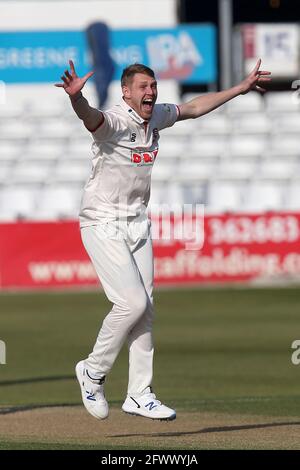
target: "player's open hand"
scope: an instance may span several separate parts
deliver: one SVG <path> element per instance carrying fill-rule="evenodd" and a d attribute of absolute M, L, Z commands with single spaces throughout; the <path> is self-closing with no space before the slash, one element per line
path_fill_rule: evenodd
<path fill-rule="evenodd" d="M 63 82 L 64 83 L 59 83 L 55 84 L 55 86 L 64 88 L 64 89 L 70 96 L 74 96 L 79 93 L 84 86 L 86 82 L 94 73 L 93 71 L 89 72 L 83 77 L 81 78 L 77 76 L 75 69 L 74 64 L 72 60 L 69 60 L 70 67 L 71 73 L 67 70 L 65 70 L 64 74 L 61 78 Z"/>
<path fill-rule="evenodd" d="M 252 71 L 240 84 L 241 90 L 241 94 L 245 94 L 249 92 L 251 90 L 256 90 L 263 93 L 267 90 L 259 85 L 263 85 L 267 82 L 271 81 L 271 72 L 267 71 L 263 71 L 259 70 L 260 68 L 261 63 L 261 59 L 259 59 L 256 64 L 256 65 Z"/>

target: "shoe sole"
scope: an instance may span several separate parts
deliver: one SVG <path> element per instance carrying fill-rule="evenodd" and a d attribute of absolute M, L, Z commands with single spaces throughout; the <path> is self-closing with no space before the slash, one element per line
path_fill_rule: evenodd
<path fill-rule="evenodd" d="M 81 370 L 80 362 L 76 365 L 75 370 L 76 376 L 80 387 L 82 399 L 83 404 L 85 408 L 88 412 L 90 414 L 94 417 L 99 420 L 103 420 L 107 418 L 108 416 L 102 418 L 95 414 L 92 409 L 87 408 L 86 404 L 85 403 L 85 397 L 81 385 L 84 380 L 83 377 Z"/>
<path fill-rule="evenodd" d="M 154 421 L 172 421 L 176 419 L 176 414 L 169 417 L 161 418 L 155 418 L 148 416 L 143 415 L 138 413 L 122 410 L 123 412 L 132 416 L 136 416 L 144 418 L 153 420 Z"/>

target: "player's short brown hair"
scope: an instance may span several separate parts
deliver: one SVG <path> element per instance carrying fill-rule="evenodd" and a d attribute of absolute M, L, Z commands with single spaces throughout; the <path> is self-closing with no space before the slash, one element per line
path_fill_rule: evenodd
<path fill-rule="evenodd" d="M 121 78 L 121 85 L 122 87 L 127 85 L 129 81 L 131 81 L 134 75 L 138 73 L 146 74 L 147 75 L 155 79 L 155 75 L 153 70 L 147 66 L 146 66 L 142 64 L 136 63 L 131 65 L 130 65 L 124 69 Z"/>

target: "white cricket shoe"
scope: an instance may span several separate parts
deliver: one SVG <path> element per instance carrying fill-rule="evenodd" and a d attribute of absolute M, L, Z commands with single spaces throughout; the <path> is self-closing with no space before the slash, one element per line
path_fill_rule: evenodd
<path fill-rule="evenodd" d="M 105 377 L 101 379 L 96 380 L 89 377 L 84 361 L 81 361 L 77 363 L 75 370 L 77 378 L 81 389 L 82 399 L 84 405 L 87 411 L 93 416 L 98 419 L 104 419 L 108 417 L 109 411 L 108 404 L 105 397 L 104 392 L 104 385 Z"/>
<path fill-rule="evenodd" d="M 176 411 L 164 405 L 157 399 L 155 395 L 149 386 L 142 395 L 138 396 L 132 396 L 128 395 L 125 401 L 122 406 L 122 410 L 128 414 L 137 415 L 153 419 L 162 420 L 174 420 L 176 417 Z"/>

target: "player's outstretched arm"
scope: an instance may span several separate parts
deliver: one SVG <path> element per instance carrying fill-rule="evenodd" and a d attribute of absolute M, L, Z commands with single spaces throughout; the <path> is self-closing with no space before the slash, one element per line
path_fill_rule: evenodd
<path fill-rule="evenodd" d="M 264 93 L 266 90 L 260 86 L 271 80 L 270 76 L 272 72 L 259 70 L 261 63 L 261 58 L 257 62 L 255 67 L 249 75 L 239 84 L 229 89 L 215 93 L 210 93 L 206 95 L 198 97 L 186 103 L 179 105 L 180 115 L 179 120 L 183 120 L 192 118 L 196 118 L 208 113 L 213 110 L 239 95 L 248 93 L 251 90 L 257 90 Z"/>
<path fill-rule="evenodd" d="M 66 70 L 61 78 L 64 83 L 59 83 L 55 84 L 55 86 L 63 88 L 70 98 L 72 106 L 75 112 L 79 118 L 83 121 L 85 126 L 88 130 L 92 132 L 100 126 L 104 119 L 102 112 L 90 106 L 87 100 L 82 95 L 81 91 L 88 79 L 92 76 L 94 72 L 89 72 L 82 78 L 77 76 L 75 69 L 74 64 L 72 60 L 69 61 L 70 67 L 70 71 Z"/>

